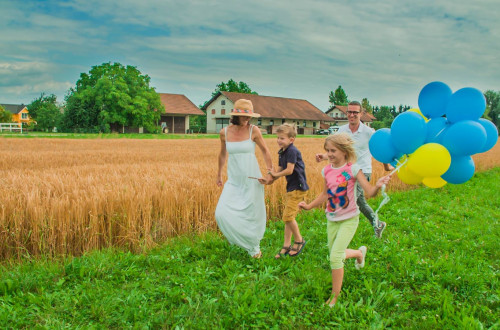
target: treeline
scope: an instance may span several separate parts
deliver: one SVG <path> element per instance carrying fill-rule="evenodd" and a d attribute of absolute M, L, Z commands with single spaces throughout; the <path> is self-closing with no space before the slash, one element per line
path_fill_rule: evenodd
<path fill-rule="evenodd" d="M 371 126 L 375 129 L 378 129 L 386 127 L 390 127 L 394 119 L 401 113 L 411 109 L 411 106 L 399 104 L 399 106 L 391 105 L 372 106 L 366 97 L 361 100 L 362 107 L 368 112 L 374 115 L 377 120 L 373 122 Z M 484 113 L 483 118 L 490 120 L 500 129 L 500 91 L 487 90 L 487 91 L 483 93 L 486 99 L 486 103 L 487 107 Z M 337 89 L 329 93 L 329 101 L 332 107 L 336 105 L 347 105 L 349 101 L 347 93 L 343 90 L 342 86 L 339 85 Z"/>

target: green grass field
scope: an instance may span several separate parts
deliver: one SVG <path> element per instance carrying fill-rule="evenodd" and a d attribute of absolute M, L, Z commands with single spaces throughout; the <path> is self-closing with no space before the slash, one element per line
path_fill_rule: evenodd
<path fill-rule="evenodd" d="M 403 328 L 436 329 L 449 328 L 470 329 L 499 328 L 500 311 L 499 269 L 500 167 L 476 175 L 463 185 L 448 185 L 440 189 L 425 188 L 404 192 L 390 193 L 391 201 L 381 209 L 381 218 L 389 224 L 382 240 L 376 240 L 368 223 L 363 217 L 351 247 L 368 246 L 367 262 L 364 269 L 356 272 L 353 259 L 346 263 L 343 291 L 336 306 L 331 309 L 324 305 L 331 287 L 330 273 L 326 245 L 325 220 L 322 210 L 301 213 L 298 220 L 307 244 L 299 257 L 274 260 L 273 256 L 282 244 L 282 222 L 270 222 L 261 246 L 265 257 L 254 261 L 242 250 L 230 245 L 217 233 L 176 238 L 153 250 L 138 254 L 115 250 L 97 251 L 80 257 L 61 260 L 28 260 L 20 264 L 3 264 L 0 268 L 0 327 L 15 328 L 50 327 L 139 328 L 210 328 L 328 328 L 335 327 L 358 328 Z M 377 207 L 380 197 L 370 202 Z"/>

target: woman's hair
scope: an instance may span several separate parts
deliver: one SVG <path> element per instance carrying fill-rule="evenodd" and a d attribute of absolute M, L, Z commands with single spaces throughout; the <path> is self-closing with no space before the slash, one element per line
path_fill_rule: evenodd
<path fill-rule="evenodd" d="M 337 133 L 327 137 L 324 144 L 325 150 L 327 143 L 331 143 L 338 149 L 346 154 L 346 158 L 347 162 L 353 163 L 357 160 L 356 154 L 354 148 L 354 142 L 348 134 L 344 133 Z"/>
<path fill-rule="evenodd" d="M 231 124 L 235 125 L 239 125 L 240 122 L 239 117 L 241 116 L 231 116 L 230 121 Z"/>

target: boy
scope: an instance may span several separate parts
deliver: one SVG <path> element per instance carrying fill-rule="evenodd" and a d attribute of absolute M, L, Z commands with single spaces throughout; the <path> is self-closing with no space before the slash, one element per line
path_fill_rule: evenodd
<path fill-rule="evenodd" d="M 293 125 L 285 123 L 277 128 L 277 142 L 280 148 L 279 155 L 279 165 L 276 171 L 272 170 L 268 172 L 274 179 L 285 176 L 287 181 L 285 200 L 285 207 L 283 213 L 283 220 L 285 224 L 284 237 L 284 244 L 280 251 L 276 254 L 275 258 L 278 259 L 287 255 L 294 257 L 301 253 L 306 242 L 301 235 L 298 225 L 295 218 L 299 210 L 298 203 L 304 200 L 306 192 L 309 188 L 306 180 L 305 167 L 301 153 L 293 144 L 296 137 L 296 130 Z M 292 234 L 294 238 L 294 245 L 291 244 Z"/>

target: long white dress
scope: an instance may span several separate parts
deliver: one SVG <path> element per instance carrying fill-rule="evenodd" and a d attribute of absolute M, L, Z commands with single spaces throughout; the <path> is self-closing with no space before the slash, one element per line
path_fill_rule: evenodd
<path fill-rule="evenodd" d="M 264 197 L 264 187 L 256 180 L 247 177 L 261 177 L 259 166 L 255 154 L 255 143 L 251 140 L 253 124 L 250 129 L 250 139 L 238 142 L 227 142 L 227 128 L 225 129 L 226 141 L 226 149 L 228 153 L 228 163 L 227 167 L 228 179 L 224 186 L 223 190 L 218 202 L 215 213 L 215 217 L 220 230 L 228 240 L 230 244 L 234 244 L 243 248 L 252 256 L 260 252 L 260 242 L 264 234 L 266 225 L 266 213 Z"/>

